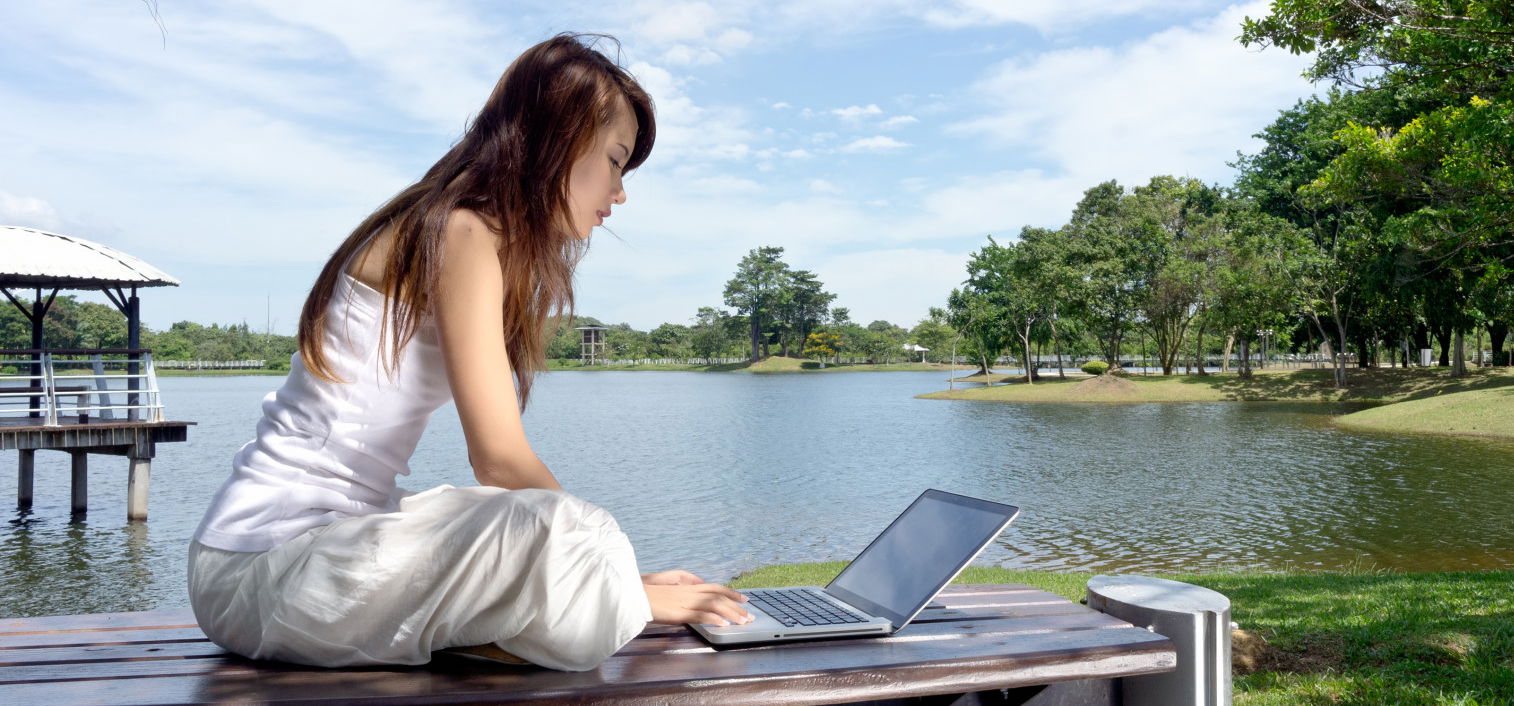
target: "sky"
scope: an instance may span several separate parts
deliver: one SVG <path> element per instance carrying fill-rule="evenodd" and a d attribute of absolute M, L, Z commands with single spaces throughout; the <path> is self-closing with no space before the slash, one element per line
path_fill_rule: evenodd
<path fill-rule="evenodd" d="M 1130 187 L 1166 173 L 1229 185 L 1235 154 L 1259 149 L 1254 134 L 1316 88 L 1300 76 L 1308 58 L 1244 47 L 1235 40 L 1243 18 L 1265 16 L 1267 4 L 1180 0 L 736 0 L 730 2 L 399 0 L 234 0 L 205 4 L 158 0 L 48 0 L 0 8 L 0 222 L 80 236 L 138 256 L 182 281 L 182 287 L 143 291 L 143 320 L 157 330 L 184 319 L 293 334 L 304 295 L 333 249 L 369 213 L 417 178 L 456 141 L 504 68 L 525 48 L 562 31 L 608 32 L 621 42 L 601 45 L 651 92 L 657 107 L 658 139 L 650 159 L 624 181 L 629 200 L 597 231 L 577 274 L 577 313 L 642 329 L 690 321 L 700 306 L 721 306 L 724 285 L 748 250 L 779 245 L 789 266 L 814 272 L 854 321 L 913 326 L 964 280 L 966 258 L 991 236 L 1010 241 L 1024 226 L 1059 227 L 1085 190 L 1110 178 Z"/>

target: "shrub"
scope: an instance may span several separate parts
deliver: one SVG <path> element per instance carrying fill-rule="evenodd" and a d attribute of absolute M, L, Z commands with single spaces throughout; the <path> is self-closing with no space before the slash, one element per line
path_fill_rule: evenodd
<path fill-rule="evenodd" d="M 1096 376 L 1104 374 L 1110 366 L 1106 362 L 1097 360 L 1091 360 L 1081 366 L 1082 371 L 1090 375 Z"/>

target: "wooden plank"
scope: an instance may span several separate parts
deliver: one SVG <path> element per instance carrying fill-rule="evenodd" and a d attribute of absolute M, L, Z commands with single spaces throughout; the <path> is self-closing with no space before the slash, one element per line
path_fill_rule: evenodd
<path fill-rule="evenodd" d="M 661 670 L 685 671 L 691 677 L 714 677 L 707 667 L 716 661 L 795 665 L 801 671 L 816 671 L 821 662 L 862 665 L 896 662 L 900 652 L 918 653 L 915 658 L 954 659 L 971 645 L 1016 640 L 1013 652 L 1035 652 L 1052 643 L 1061 644 L 1069 640 L 1103 645 L 1113 639 L 1138 644 L 1164 639 L 1110 617 L 1090 611 L 1083 615 L 1065 615 L 1039 618 L 993 619 L 964 624 L 947 623 L 913 626 L 891 637 L 814 642 L 794 642 L 738 648 L 714 648 L 693 636 L 637 639 L 610 659 L 601 669 L 628 664 L 656 662 Z M 207 642 L 98 646 L 104 659 L 82 668 L 77 661 L 88 659 L 88 653 L 76 647 L 9 651 L 0 665 L 0 684 L 7 684 L 205 673 L 216 666 L 185 663 L 187 655 L 208 659 L 223 654 Z M 161 649 L 163 657 L 156 659 L 146 649 Z M 1113 637 L 1091 634 L 1117 632 Z M 69 661 L 69 649 L 77 658 Z"/>
<path fill-rule="evenodd" d="M 8 703 L 101 702 L 97 692 L 110 691 L 108 702 L 127 702 L 127 695 L 139 694 L 144 702 L 177 703 L 214 700 L 311 702 L 325 697 L 364 703 L 439 703 L 615 700 L 626 703 L 744 703 L 765 704 L 832 703 L 869 698 L 892 698 L 1021 686 L 1092 677 L 1148 673 L 1171 669 L 1175 661 L 1169 642 L 1142 629 L 1055 632 L 1032 640 L 1006 638 L 965 641 L 949 650 L 951 657 L 942 661 L 942 648 L 922 642 L 893 645 L 874 654 L 886 659 L 864 661 L 853 654 L 811 642 L 807 650 L 715 653 L 698 660 L 612 658 L 595 671 L 578 673 L 476 664 L 436 665 L 427 668 L 322 670 L 275 666 L 263 667 L 237 660 L 181 660 L 144 663 L 162 676 L 145 678 L 139 669 L 128 682 L 112 681 L 127 675 L 62 678 L 0 686 L 0 699 Z M 168 668 L 181 668 L 180 674 L 170 677 Z"/>
<path fill-rule="evenodd" d="M 188 607 L 147 611 L 78 615 L 46 616 L 19 618 L 0 618 L 0 644 L 3 644 L 4 635 L 14 633 L 30 634 L 38 632 L 73 630 L 96 631 L 128 627 L 134 628 L 195 625 L 194 613 Z"/>
<path fill-rule="evenodd" d="M 12 649 L 28 649 L 42 647 L 79 647 L 118 644 L 135 644 L 206 639 L 198 626 L 149 628 L 127 628 L 95 633 L 83 632 L 19 634 L 6 637 L 0 645 L 0 653 Z"/>
<path fill-rule="evenodd" d="M 48 646 L 0 651 L 0 683 L 7 680 L 5 669 L 19 666 L 57 664 L 84 665 L 103 662 L 125 662 L 176 659 L 228 657 L 225 650 L 205 639 L 189 640 L 83 645 Z"/>

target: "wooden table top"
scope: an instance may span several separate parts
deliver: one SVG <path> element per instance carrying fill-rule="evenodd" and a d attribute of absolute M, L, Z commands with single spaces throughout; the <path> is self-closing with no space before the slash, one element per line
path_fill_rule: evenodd
<path fill-rule="evenodd" d="M 1175 650 L 1167 638 L 1023 584 L 951 586 L 911 624 L 893 636 L 715 649 L 682 627 L 652 626 L 594 671 L 571 673 L 445 656 L 421 667 L 321 669 L 252 661 L 228 655 L 205 639 L 188 610 L 0 620 L 0 704 L 180 703 L 247 701 L 290 703 L 326 700 L 369 703 L 565 702 L 775 704 L 833 703 L 973 691 L 1170 671 L 1176 664 Z"/>

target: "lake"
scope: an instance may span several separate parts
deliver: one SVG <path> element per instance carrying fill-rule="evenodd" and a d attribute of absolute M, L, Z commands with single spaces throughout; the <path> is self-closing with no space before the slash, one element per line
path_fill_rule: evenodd
<path fill-rule="evenodd" d="M 553 372 L 539 379 L 525 422 L 533 445 L 568 490 L 611 510 L 631 538 L 644 571 L 683 567 L 717 581 L 764 564 L 851 558 L 924 488 L 934 487 L 1020 505 L 1022 515 L 979 559 L 980 564 L 1048 570 L 1167 572 L 1236 569 L 1338 569 L 1449 570 L 1514 567 L 1514 443 L 1350 433 L 1331 427 L 1329 416 L 1356 409 L 1346 405 L 1263 403 L 1088 405 L 984 403 L 914 399 L 913 395 L 945 388 L 945 372 L 789 374 L 646 372 Z M 161 378 L 170 418 L 197 422 L 187 443 L 161 445 L 153 467 L 149 522 L 125 523 L 125 460 L 91 455 L 89 519 L 70 524 L 67 454 L 38 453 L 34 506 L 28 513 L 12 509 L 0 536 L 0 617 L 183 607 L 186 544 L 237 449 L 251 437 L 262 396 L 282 381 L 277 377 Z M 455 411 L 448 405 L 435 416 L 401 485 L 412 490 L 473 483 Z M 0 453 L 0 498 L 15 498 L 15 451 Z"/>

